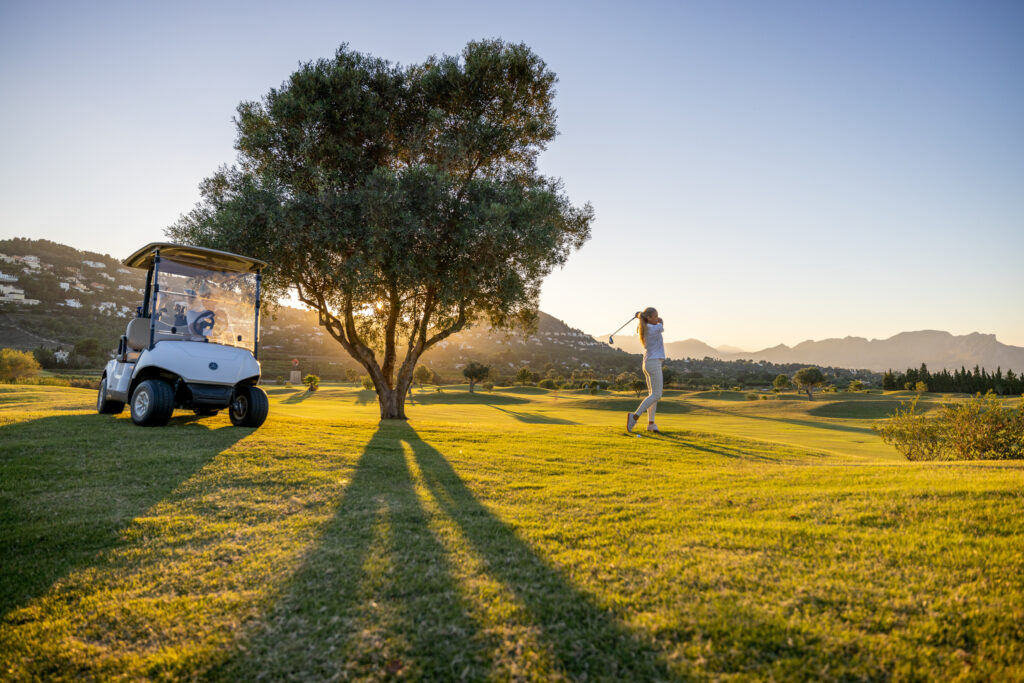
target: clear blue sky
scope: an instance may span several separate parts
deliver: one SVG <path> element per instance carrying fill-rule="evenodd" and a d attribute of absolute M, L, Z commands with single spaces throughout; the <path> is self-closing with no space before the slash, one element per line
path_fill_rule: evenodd
<path fill-rule="evenodd" d="M 123 257 L 145 242 L 162 238 L 162 230 L 196 202 L 200 180 L 234 158 L 232 117 L 239 101 L 259 98 L 306 60 L 330 56 L 340 43 L 401 63 L 419 62 L 430 54 L 457 53 L 469 39 L 496 37 L 528 43 L 558 75 L 559 137 L 542 158 L 543 172 L 562 177 L 575 202 L 593 201 L 597 215 L 592 240 L 545 284 L 541 309 L 589 332 L 609 332 L 639 308 L 654 304 L 663 314 L 668 339 L 694 338 L 746 348 L 848 335 L 882 338 L 916 328 L 995 333 L 1002 342 L 1024 344 L 1024 1 L 746 2 L 709 0 L 697 3 L 508 2 L 290 2 L 1 2 L 0 15 L 0 235 L 44 238 Z"/>

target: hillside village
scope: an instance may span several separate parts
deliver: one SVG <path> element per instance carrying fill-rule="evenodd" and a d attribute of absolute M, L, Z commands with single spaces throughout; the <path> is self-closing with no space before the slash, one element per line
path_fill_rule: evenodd
<path fill-rule="evenodd" d="M 142 301 L 145 273 L 125 267 L 111 255 L 84 252 L 49 240 L 14 239 L 0 242 L 0 346 L 34 351 L 52 366 L 98 370 L 113 353 L 120 336 Z M 561 380 L 611 379 L 625 374 L 639 378 L 640 356 L 609 345 L 540 311 L 534 332 L 499 332 L 482 323 L 456 334 L 431 349 L 421 361 L 440 377 L 459 381 L 462 370 L 471 360 L 490 365 L 495 380 L 508 380 L 525 366 L 538 376 Z M 364 372 L 318 323 L 314 312 L 273 304 L 264 310 L 261 325 L 260 358 L 266 379 L 284 381 L 297 361 L 299 370 L 330 379 L 353 379 Z M 672 359 L 666 364 L 679 380 L 693 386 L 740 385 L 767 385 L 778 373 L 793 374 L 802 364 L 777 364 L 762 360 L 721 360 L 707 357 Z M 853 378 L 871 385 L 879 385 L 880 375 L 868 371 L 822 368 L 837 385 L 844 386 Z"/>

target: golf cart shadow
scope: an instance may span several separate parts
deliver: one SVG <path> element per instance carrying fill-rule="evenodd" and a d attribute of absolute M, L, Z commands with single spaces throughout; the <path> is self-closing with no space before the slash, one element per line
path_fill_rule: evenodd
<path fill-rule="evenodd" d="M 4 581 L 0 583 L 0 614 L 6 615 L 13 609 L 45 594 L 58 579 L 100 561 L 104 554 L 124 543 L 121 532 L 131 521 L 162 500 L 221 453 L 251 432 L 234 428 L 212 428 L 196 416 L 182 413 L 171 420 L 172 437 L 167 430 L 139 430 L 130 419 L 91 415 L 60 415 L 0 426 L 0 458 L 10 477 L 16 477 L 17 496 L 7 496 L 3 505 L 5 518 L 9 520 L 4 555 Z"/>

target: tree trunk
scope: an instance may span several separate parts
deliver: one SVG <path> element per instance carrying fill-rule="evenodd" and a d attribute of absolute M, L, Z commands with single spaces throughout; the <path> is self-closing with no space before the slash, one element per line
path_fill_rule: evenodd
<path fill-rule="evenodd" d="M 471 379 L 469 381 L 469 393 L 473 393 L 474 389 L 475 381 Z"/>
<path fill-rule="evenodd" d="M 813 388 L 809 386 L 806 390 L 806 392 L 808 396 L 809 401 L 813 401 L 813 397 L 812 394 Z"/>
<path fill-rule="evenodd" d="M 391 389 L 384 387 L 378 390 L 378 396 L 381 419 L 394 419 L 407 420 L 404 410 L 405 406 L 406 388 L 398 387 Z"/>

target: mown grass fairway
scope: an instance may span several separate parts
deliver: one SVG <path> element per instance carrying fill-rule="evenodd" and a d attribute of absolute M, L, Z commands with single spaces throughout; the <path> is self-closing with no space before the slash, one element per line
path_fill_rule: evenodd
<path fill-rule="evenodd" d="M 468 395 L 463 387 L 417 393 L 409 423 L 379 424 L 373 393 L 329 386 L 314 394 L 271 388 L 271 417 L 261 430 L 233 429 L 224 415 L 200 419 L 180 412 L 167 428 L 139 429 L 126 417 L 95 416 L 91 390 L 0 386 L 0 678 L 12 680 L 201 678 L 211 680 L 425 679 L 640 680 L 705 679 L 1024 679 L 1024 462 L 909 464 L 869 429 L 900 397 L 849 394 L 753 402 L 733 393 L 669 394 L 660 413 L 661 436 L 626 436 L 622 416 L 639 402 L 632 396 L 553 393 L 528 388 Z"/>

